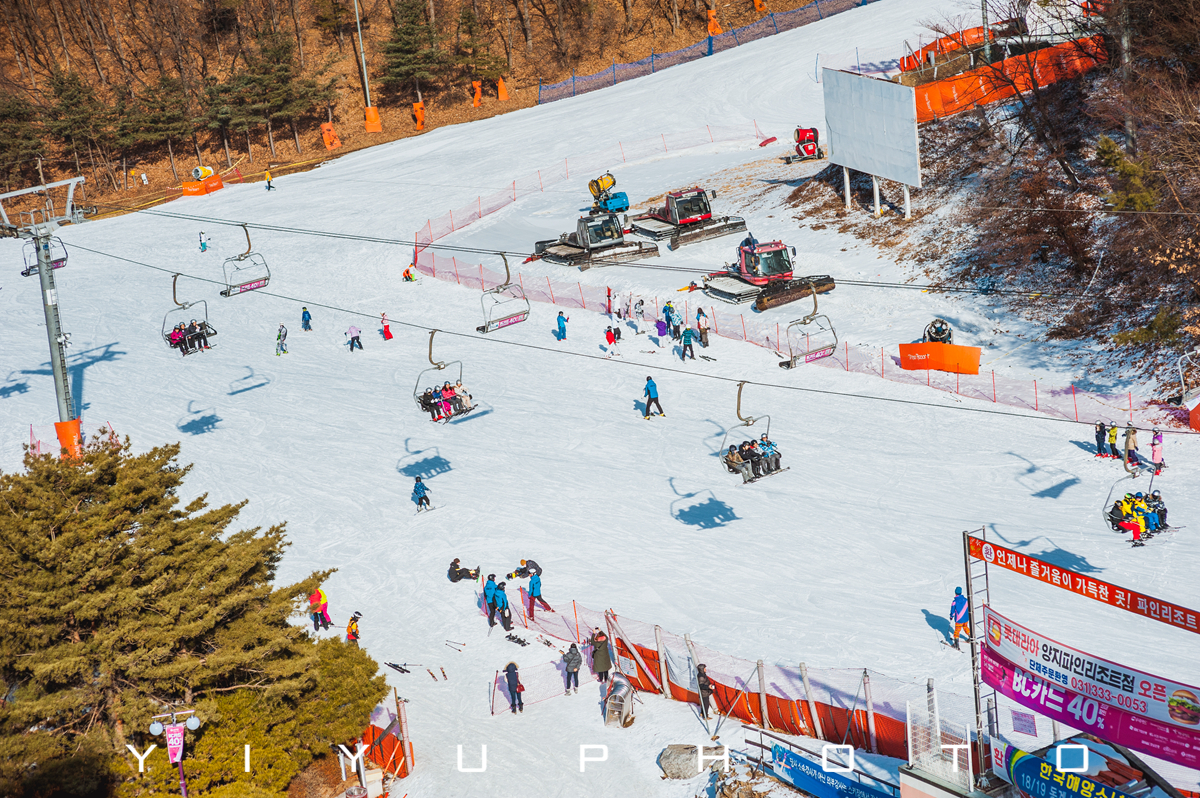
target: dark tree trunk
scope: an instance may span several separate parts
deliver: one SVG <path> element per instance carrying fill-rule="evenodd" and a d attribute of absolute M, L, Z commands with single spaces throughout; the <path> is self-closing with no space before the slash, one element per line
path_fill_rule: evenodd
<path fill-rule="evenodd" d="M 176 167 L 175 159 L 174 159 L 172 143 L 169 136 L 166 140 L 169 155 L 170 163 L 174 181 L 180 183 Z"/>

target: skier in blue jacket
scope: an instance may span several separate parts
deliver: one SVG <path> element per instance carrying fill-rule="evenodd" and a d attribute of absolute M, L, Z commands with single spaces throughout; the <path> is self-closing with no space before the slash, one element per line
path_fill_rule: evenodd
<path fill-rule="evenodd" d="M 955 596 L 951 604 L 950 619 L 953 626 L 953 647 L 959 650 L 959 633 L 965 633 L 969 642 L 970 640 L 969 611 L 967 598 L 963 594 L 962 587 L 956 587 Z"/>
<path fill-rule="evenodd" d="M 552 612 L 554 611 L 542 597 L 541 586 L 541 578 L 540 573 L 533 573 L 530 580 L 529 591 L 529 618 L 532 620 L 534 616 L 535 603 L 540 603 L 545 610 Z"/>
<path fill-rule="evenodd" d="M 647 376 L 644 394 L 646 398 L 645 419 L 649 419 L 651 415 L 651 410 L 652 406 L 657 406 L 659 415 L 666 417 L 659 400 L 657 387 L 651 376 Z"/>
<path fill-rule="evenodd" d="M 496 587 L 493 597 L 495 608 L 500 614 L 500 619 L 502 627 L 507 631 L 512 631 L 511 611 L 508 599 L 505 591 L 506 583 L 501 581 Z"/>
<path fill-rule="evenodd" d="M 484 594 L 485 602 L 488 608 L 488 618 L 489 626 L 494 626 L 494 618 L 496 610 L 495 595 L 497 588 L 495 580 L 495 574 L 488 574 L 484 587 Z"/>
<path fill-rule="evenodd" d="M 557 319 L 557 323 L 558 327 L 556 335 L 557 340 L 564 341 L 566 337 L 566 325 L 569 320 L 562 311 L 559 311 Z"/>
<path fill-rule="evenodd" d="M 429 490 L 422 481 L 421 477 L 416 477 L 412 495 L 412 501 L 417 504 L 419 513 L 423 506 L 427 509 L 431 509 L 430 501 L 428 497 Z"/>
<path fill-rule="evenodd" d="M 311 331 L 311 315 L 306 307 L 302 307 L 302 314 L 301 318 L 303 331 Z"/>

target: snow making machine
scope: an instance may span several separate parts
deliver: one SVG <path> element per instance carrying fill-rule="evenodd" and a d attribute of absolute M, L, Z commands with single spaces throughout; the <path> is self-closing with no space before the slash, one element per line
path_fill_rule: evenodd
<path fill-rule="evenodd" d="M 635 698 L 635 690 L 630 680 L 623 673 L 615 672 L 609 680 L 609 688 L 604 702 L 605 710 L 605 726 L 612 725 L 626 727 L 632 725 L 635 719 L 633 705 Z"/>
<path fill-rule="evenodd" d="M 617 214 L 609 213 L 578 218 L 576 231 L 572 233 L 563 233 L 558 239 L 535 242 L 534 254 L 529 260 L 541 258 L 548 262 L 571 266 L 578 266 L 581 270 L 659 256 L 658 245 L 624 239 L 625 231 Z"/>
<path fill-rule="evenodd" d="M 825 153 L 819 145 L 819 133 L 817 128 L 811 128 L 797 127 L 793 135 L 795 146 L 793 155 L 785 155 L 782 159 L 785 164 L 790 164 L 810 160 L 818 160 L 825 157 Z"/>
<path fill-rule="evenodd" d="M 729 216 L 719 217 L 712 214 L 710 200 L 716 196 L 715 192 L 694 187 L 668 193 L 663 206 L 654 208 L 633 218 L 631 225 L 632 232 L 653 240 L 669 239 L 671 250 L 690 244 L 747 230 L 743 217 Z"/>
<path fill-rule="evenodd" d="M 927 325 L 923 333 L 922 342 L 925 343 L 933 342 L 949 344 L 953 344 L 953 332 L 948 322 L 940 318 L 936 318 Z"/>
<path fill-rule="evenodd" d="M 593 215 L 608 213 L 621 213 L 627 210 L 630 206 L 626 192 L 616 192 L 612 190 L 616 184 L 615 178 L 610 172 L 588 182 L 588 187 L 593 197 L 594 201 L 589 213 Z"/>
<path fill-rule="evenodd" d="M 787 247 L 780 241 L 760 243 L 751 236 L 744 240 L 738 248 L 735 262 L 726 264 L 725 272 L 712 273 L 704 278 L 704 291 L 708 296 L 735 304 L 753 302 L 759 311 L 785 304 L 810 295 L 814 291 L 825 294 L 836 286 L 833 278 L 825 274 L 798 278 L 793 277 L 795 249 Z"/>

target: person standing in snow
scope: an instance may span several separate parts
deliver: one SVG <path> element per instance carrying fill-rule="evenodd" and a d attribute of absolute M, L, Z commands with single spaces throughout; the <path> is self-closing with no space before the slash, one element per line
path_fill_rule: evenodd
<path fill-rule="evenodd" d="M 1125 456 L 1129 464 L 1138 464 L 1137 447 L 1137 429 L 1131 424 L 1126 427 L 1124 434 Z"/>
<path fill-rule="evenodd" d="M 634 305 L 634 309 L 633 314 L 635 322 L 635 334 L 638 335 L 644 334 L 642 327 L 644 320 L 644 301 L 639 298 Z"/>
<path fill-rule="evenodd" d="M 500 582 L 496 587 L 493 597 L 496 609 L 499 613 L 502 627 L 505 631 L 511 631 L 513 627 L 512 623 L 511 608 L 506 593 L 506 582 Z"/>
<path fill-rule="evenodd" d="M 685 327 L 682 332 L 681 339 L 682 346 L 681 349 L 681 360 L 685 362 L 689 354 L 694 361 L 695 355 L 692 342 L 694 335 L 693 331 L 691 327 Z"/>
<path fill-rule="evenodd" d="M 697 685 L 702 707 L 702 715 L 705 720 L 709 720 L 710 700 L 714 690 L 713 684 L 710 678 L 706 672 L 706 665 L 702 663 L 697 665 Z"/>
<path fill-rule="evenodd" d="M 569 320 L 561 310 L 557 317 L 557 328 L 556 337 L 558 341 L 565 341 L 566 337 L 566 325 Z"/>
<path fill-rule="evenodd" d="M 350 352 L 353 352 L 356 345 L 360 351 L 363 348 L 360 340 L 361 330 L 355 326 L 351 325 L 345 334 L 349 337 Z"/>
<path fill-rule="evenodd" d="M 301 317 L 302 325 L 302 331 L 312 331 L 311 322 L 311 315 L 306 307 L 302 307 L 302 313 Z"/>
<path fill-rule="evenodd" d="M 1107 436 L 1107 440 L 1111 454 L 1111 457 L 1115 459 L 1120 457 L 1116 443 L 1118 432 L 1118 428 L 1116 424 L 1110 421 Z"/>
<path fill-rule="evenodd" d="M 571 643 L 568 650 L 564 653 L 562 651 L 566 679 L 565 694 L 569 695 L 572 691 L 572 686 L 574 686 L 574 692 L 578 693 L 578 673 L 582 664 L 582 655 L 575 643 Z"/>
<path fill-rule="evenodd" d="M 540 573 L 532 573 L 529 588 L 529 618 L 533 621 L 534 615 L 535 604 L 540 603 L 545 610 L 552 612 L 554 611 L 543 598 L 541 588 L 541 578 Z"/>
<path fill-rule="evenodd" d="M 381 313 L 381 317 L 382 333 L 384 340 L 390 340 L 394 337 L 390 330 L 390 324 L 385 313 Z"/>
<path fill-rule="evenodd" d="M 351 617 L 347 627 L 346 638 L 347 642 L 352 644 L 357 647 L 359 643 L 360 636 L 358 620 L 363 616 L 357 610 Z"/>
<path fill-rule="evenodd" d="M 493 627 L 495 623 L 494 619 L 496 611 L 495 594 L 497 587 L 495 580 L 495 574 L 488 574 L 484 587 L 484 596 L 488 611 L 488 619 L 489 627 Z"/>
<path fill-rule="evenodd" d="M 708 339 L 709 321 L 706 314 L 702 308 L 697 308 L 696 325 L 698 331 L 700 343 L 702 348 L 707 348 L 709 344 Z"/>
<path fill-rule="evenodd" d="M 665 417 L 665 414 L 659 401 L 658 388 L 650 375 L 646 379 L 644 395 L 646 397 L 645 420 L 650 418 L 652 406 L 657 406 L 659 415 Z"/>
<path fill-rule="evenodd" d="M 1096 457 L 1108 457 L 1105 444 L 1107 433 L 1107 429 L 1103 421 L 1097 421 L 1095 428 L 1095 435 L 1097 450 Z"/>
<path fill-rule="evenodd" d="M 1154 475 L 1160 475 L 1164 466 L 1162 450 L 1163 435 L 1156 427 L 1152 433 L 1151 456 L 1151 461 L 1155 468 Z"/>
<path fill-rule="evenodd" d="M 523 713 L 523 703 L 522 694 L 525 688 L 520 682 L 518 668 L 515 662 L 509 662 L 504 669 L 505 676 L 510 698 L 510 705 L 512 714 L 517 714 L 518 710 Z"/>
<path fill-rule="evenodd" d="M 417 476 L 415 479 L 412 495 L 412 501 L 417 504 L 418 512 L 420 512 L 422 508 L 431 509 L 430 501 L 428 497 L 429 489 L 424 484 L 421 477 Z"/>
<path fill-rule="evenodd" d="M 950 620 L 953 625 L 953 647 L 960 650 L 959 637 L 960 633 L 965 634 L 969 642 L 971 638 L 969 619 L 969 610 L 967 598 L 963 594 L 962 587 L 955 587 L 955 597 L 952 601 L 950 613 Z"/>
<path fill-rule="evenodd" d="M 611 326 L 606 329 L 605 337 L 608 347 L 606 358 L 612 358 L 614 355 L 621 356 L 616 344 L 616 336 L 612 327 Z"/>
<path fill-rule="evenodd" d="M 276 356 L 288 353 L 286 340 L 287 338 L 287 330 L 283 323 L 280 323 L 277 333 L 277 345 Z"/>
<path fill-rule="evenodd" d="M 328 629 L 331 622 L 328 613 L 328 602 L 326 594 L 322 588 L 318 588 L 314 593 L 309 596 L 310 608 L 310 615 L 314 625 L 314 631 L 320 630 L 321 628 Z"/>
<path fill-rule="evenodd" d="M 600 682 L 608 682 L 608 673 L 611 668 L 611 657 L 609 651 L 607 635 L 597 627 L 588 642 L 593 647 L 592 658 L 592 667 Z"/>
<path fill-rule="evenodd" d="M 264 174 L 266 183 L 266 191 L 274 190 L 272 183 L 272 177 L 270 171 L 266 170 Z"/>
<path fill-rule="evenodd" d="M 655 322 L 655 330 L 658 337 L 657 346 L 662 349 L 663 341 L 667 336 L 668 332 L 668 323 L 664 320 L 660 319 Z"/>

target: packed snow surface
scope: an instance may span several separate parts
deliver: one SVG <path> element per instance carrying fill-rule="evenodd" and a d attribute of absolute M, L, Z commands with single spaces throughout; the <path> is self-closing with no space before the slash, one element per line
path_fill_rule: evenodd
<path fill-rule="evenodd" d="M 595 683 L 512 716 L 488 713 L 492 677 L 511 659 L 527 669 L 558 657 L 545 646 L 518 647 L 486 629 L 469 583 L 449 584 L 444 573 L 452 557 L 501 575 L 528 557 L 545 567 L 544 595 L 560 612 L 578 604 L 651 623 L 729 655 L 793 666 L 863 668 L 969 695 L 969 658 L 939 644 L 953 589 L 963 583 L 962 530 L 985 528 L 990 539 L 1080 572 L 1185 605 L 1196 606 L 1194 526 L 1134 550 L 1100 520 L 1104 501 L 1123 472 L 1114 461 L 1093 459 L 1091 428 L 834 369 L 781 370 L 772 351 L 715 337 L 704 359 L 681 364 L 673 350 L 626 329 L 620 358 L 604 359 L 604 316 L 573 310 L 564 343 L 550 335 L 558 308 L 535 304 L 528 322 L 482 338 L 478 292 L 430 279 L 403 285 L 398 278 L 412 251 L 401 246 L 273 232 L 252 235 L 272 272 L 268 289 L 225 300 L 218 291 L 222 261 L 245 248 L 239 227 L 135 214 L 62 229 L 72 259 L 56 274 L 76 400 L 89 433 L 106 423 L 140 449 L 182 439 L 184 462 L 194 463 L 183 501 L 205 492 L 213 504 L 249 499 L 241 523 L 264 526 L 286 520 L 292 544 L 278 575 L 286 583 L 319 569 L 338 568 L 326 586 L 337 631 L 357 609 L 365 648 L 379 661 L 421 663 L 408 675 L 384 671 L 408 705 L 418 768 L 404 789 L 417 795 L 692 795 L 697 784 L 660 781 L 655 758 L 664 745 L 705 737 L 690 707 L 647 696 L 631 729 L 604 728 Z M 424 221 L 555 160 L 656 133 L 753 121 L 785 143 L 796 123 L 823 125 L 820 90 L 808 67 L 819 50 L 901 48 L 930 20 L 958 9 L 934 0 L 886 0 L 794 31 L 607 90 L 353 153 L 309 173 L 277 178 L 273 193 L 255 183 L 169 204 L 167 212 L 408 240 Z M 1196 636 L 993 569 L 991 600 L 1015 621 L 1091 653 L 1182 682 L 1199 682 Z M 0 326 L 6 369 L 0 389 L 0 468 L 17 469 L 30 429 L 56 421 L 37 280 L 17 276 L 20 243 L 4 239 Z M 913 340 L 934 315 L 977 321 L 978 332 L 998 312 L 975 299 L 843 286 L 821 301 L 844 339 L 879 345 Z M 909 276 L 884 254 L 833 230 L 797 232 L 777 193 L 720 210 L 744 214 L 760 239 L 781 237 L 808 253 L 818 272 L 893 280 Z M 483 220 L 443 243 L 519 250 L 571 227 L 586 198 L 586 175 Z M 765 157 L 751 142 L 669 154 L 615 172 L 635 203 Z M 736 380 L 773 384 L 746 387 L 742 412 L 765 416 L 790 472 L 744 487 L 715 458 L 735 415 Z M 459 376 L 456 364 L 416 385 L 427 363 L 427 329 L 436 327 L 435 360 L 455 361 L 480 408 L 455 424 L 433 425 L 412 399 L 414 389 Z M 215 349 L 184 360 L 159 337 L 177 271 L 180 301 L 206 300 Z M 1168 435 L 1162 488 L 1175 524 L 1189 524 L 1199 508 L 1194 439 Z M 610 267 L 577 278 L 660 296 L 688 279 L 644 268 Z M 663 262 L 713 269 L 732 256 L 734 238 L 667 253 Z M 1080 375 L 1058 373 L 1028 345 L 1012 361 L 1065 385 Z M 641 395 L 648 374 L 658 384 L 666 418 L 642 419 Z M 418 516 L 409 498 L 414 475 L 424 475 L 436 511 Z M 609 759 L 579 772 L 580 744 L 608 744 Z M 351 324 L 363 328 L 364 351 L 349 353 L 343 335 Z M 458 744 L 466 767 L 478 767 L 479 745 L 488 745 L 486 773 L 456 771 Z M 279 323 L 289 326 L 289 354 L 273 357 Z M 383 342 L 376 321 L 384 311 L 396 339 Z M 779 181 L 796 181 L 801 169 L 779 165 Z M 301 332 L 299 315 L 307 304 L 315 330 Z M 201 229 L 213 240 L 206 254 L 195 247 Z M 558 279 L 575 272 L 533 264 Z"/>

